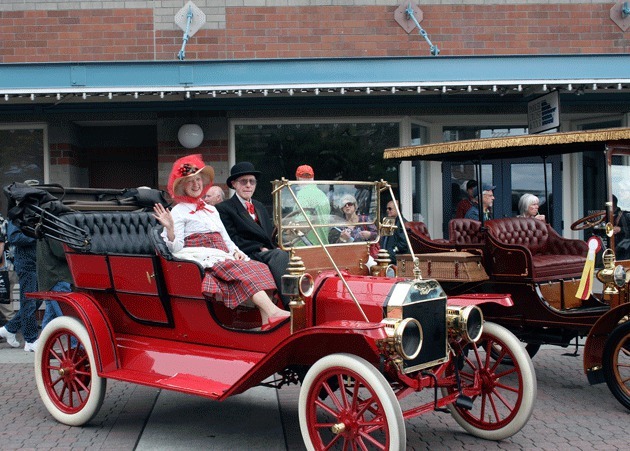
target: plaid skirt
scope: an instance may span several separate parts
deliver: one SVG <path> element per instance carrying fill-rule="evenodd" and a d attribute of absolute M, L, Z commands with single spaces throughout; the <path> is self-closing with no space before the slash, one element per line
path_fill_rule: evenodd
<path fill-rule="evenodd" d="M 242 260 L 227 260 L 213 264 L 212 268 L 207 268 L 202 283 L 202 292 L 206 295 L 213 296 L 220 294 L 225 305 L 229 308 L 234 308 L 246 301 L 255 293 L 265 290 L 276 290 L 276 285 L 267 265 L 253 260 L 246 261 Z M 208 233 L 206 234 L 193 234 L 185 239 L 185 246 L 208 247 L 216 248 L 228 252 L 227 247 L 219 233 Z"/>

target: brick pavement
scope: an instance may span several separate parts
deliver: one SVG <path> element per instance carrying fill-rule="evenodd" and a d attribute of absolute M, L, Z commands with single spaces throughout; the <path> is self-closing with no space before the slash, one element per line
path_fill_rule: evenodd
<path fill-rule="evenodd" d="M 534 359 L 538 380 L 538 399 L 532 418 L 522 431 L 502 442 L 482 441 L 465 433 L 448 414 L 430 413 L 407 422 L 407 449 L 412 450 L 436 449 L 495 450 L 611 450 L 628 449 L 628 435 L 627 428 L 630 412 L 616 401 L 605 384 L 590 386 L 582 372 L 582 357 L 565 356 L 566 349 L 545 346 Z M 33 377 L 32 354 L 24 353 L 21 348 L 9 349 L 7 343 L 0 343 L 0 449 L 7 450 L 19 449 L 132 450 L 145 431 L 145 427 L 158 396 L 158 390 L 109 380 L 104 406 L 91 424 L 82 428 L 74 428 L 61 425 L 50 417 L 39 398 Z M 294 386 L 277 391 L 287 450 L 304 450 L 301 442 L 297 417 L 298 387 Z M 183 402 L 173 407 L 172 415 L 187 415 L 198 402 L 197 398 L 182 397 Z M 174 449 L 183 439 L 177 436 L 177 427 L 159 449 Z M 403 402 L 413 402 L 415 398 L 425 399 L 431 394 L 427 392 L 414 395 Z M 194 414 L 186 417 L 191 422 L 200 421 Z M 212 449 L 229 449 L 229 443 L 223 448 L 218 444 Z M 253 425 L 248 425 L 245 430 L 252 434 Z M 277 415 L 275 410 L 268 415 Z"/>

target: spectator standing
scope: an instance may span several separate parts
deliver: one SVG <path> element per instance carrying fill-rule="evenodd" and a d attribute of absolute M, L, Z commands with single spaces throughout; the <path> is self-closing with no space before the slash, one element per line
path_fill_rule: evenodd
<path fill-rule="evenodd" d="M 63 247 L 58 241 L 46 238 L 37 241 L 37 282 L 40 291 L 67 292 L 71 292 L 73 280 L 67 263 Z M 60 307 L 57 301 L 51 300 L 45 300 L 46 307 L 42 323 L 42 330 L 53 319 L 63 315 Z"/>
<path fill-rule="evenodd" d="M 226 182 L 228 187 L 233 189 L 237 192 L 229 199 L 215 206 L 230 237 L 239 249 L 252 259 L 266 264 L 272 274 L 279 292 L 282 285 L 282 276 L 286 273 L 289 262 L 289 257 L 288 253 L 276 247 L 272 239 L 273 224 L 263 204 L 253 198 L 260 174 L 251 162 L 241 162 L 234 165 Z M 281 296 L 284 307 L 288 306 L 290 298 L 286 296 Z"/>
<path fill-rule="evenodd" d="M 476 180 L 469 180 L 466 184 L 467 197 L 459 201 L 456 208 L 455 218 L 464 218 L 469 209 L 473 206 L 477 204 L 477 199 L 473 193 L 478 184 Z"/>
<path fill-rule="evenodd" d="M 311 210 L 314 213 L 310 219 L 314 224 L 323 224 L 328 222 L 331 210 L 328 196 L 314 184 L 301 186 L 296 196 L 301 206 L 307 211 Z M 311 166 L 307 165 L 302 165 L 297 168 L 296 173 L 296 179 L 299 181 L 312 181 L 314 178 L 314 172 Z M 321 244 L 328 244 L 328 228 L 317 228 L 317 234 L 321 240 Z M 318 241 L 311 230 L 306 235 L 307 239 L 314 245 L 319 245 L 319 239 Z"/>
<path fill-rule="evenodd" d="M 7 229 L 7 222 L 5 218 L 0 215 L 0 270 L 5 271 L 10 271 L 12 268 L 8 256 Z M 9 292 L 9 297 L 6 303 L 0 301 L 0 319 L 2 326 L 15 315 L 11 299 L 12 285 L 10 281 L 7 287 L 6 287 Z"/>
<path fill-rule="evenodd" d="M 25 342 L 24 350 L 28 352 L 34 352 L 37 346 L 38 328 L 36 312 L 42 301 L 26 298 L 25 293 L 37 291 L 36 256 L 36 240 L 23 234 L 17 226 L 10 221 L 7 226 L 8 236 L 8 241 L 14 248 L 15 255 L 14 260 L 14 267 L 19 279 L 20 289 L 20 308 L 16 315 L 0 329 L 0 336 L 6 339 L 11 347 L 20 347 L 19 342 L 16 337 L 16 333 L 21 329 Z"/>

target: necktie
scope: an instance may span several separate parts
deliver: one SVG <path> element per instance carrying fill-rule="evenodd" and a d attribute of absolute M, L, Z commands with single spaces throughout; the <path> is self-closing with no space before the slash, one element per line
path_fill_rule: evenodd
<path fill-rule="evenodd" d="M 248 212 L 252 217 L 255 221 L 259 221 L 258 220 L 253 203 L 252 203 L 248 201 L 245 203 Z"/>

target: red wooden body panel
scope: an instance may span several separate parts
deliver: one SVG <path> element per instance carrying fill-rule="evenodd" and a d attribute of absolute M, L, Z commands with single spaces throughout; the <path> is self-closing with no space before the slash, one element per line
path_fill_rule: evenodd
<path fill-rule="evenodd" d="M 108 257 L 110 267 L 115 290 L 134 293 L 142 293 L 146 294 L 157 295 L 157 288 L 153 260 L 152 256 L 125 256 L 113 255 Z"/>
<path fill-rule="evenodd" d="M 107 264 L 106 257 L 102 255 L 83 254 L 67 252 L 66 257 L 70 270 L 73 276 L 75 286 L 78 288 L 99 290 L 112 288 Z"/>
<path fill-rule="evenodd" d="M 142 321 L 167 324 L 168 322 L 168 316 L 160 299 L 156 296 L 151 296 L 139 294 L 117 292 L 116 296 L 121 304 L 128 313 L 130 315 L 137 320 Z"/>
<path fill-rule="evenodd" d="M 161 257 L 160 262 L 162 269 L 167 292 L 170 296 L 188 297 L 202 299 L 201 286 L 201 272 L 199 267 L 195 262 L 167 261 Z"/>
<path fill-rule="evenodd" d="M 331 321 L 346 320 L 365 320 L 349 293 L 339 277 L 331 276 L 322 281 L 321 286 L 316 287 L 314 304 L 316 324 L 320 325 Z M 361 276 L 347 276 L 346 281 L 355 295 L 365 313 L 370 321 L 380 322 L 384 316 L 383 308 L 385 300 L 391 290 L 396 279 Z"/>

